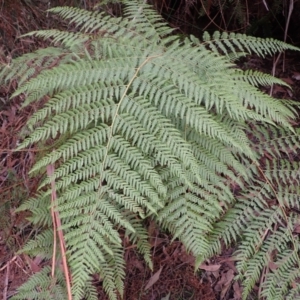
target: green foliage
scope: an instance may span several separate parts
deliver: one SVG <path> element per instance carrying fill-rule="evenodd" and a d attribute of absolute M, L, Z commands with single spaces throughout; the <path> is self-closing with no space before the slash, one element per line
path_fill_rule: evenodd
<path fill-rule="evenodd" d="M 52 278 L 48 275 L 51 273 L 51 269 L 48 267 L 44 267 L 40 272 L 36 273 L 19 289 L 18 294 L 13 297 L 15 299 L 49 299 L 66 300 L 64 276 L 59 270 L 55 273 L 55 278 Z"/>
<path fill-rule="evenodd" d="M 260 39 L 237 34 L 215 33 L 212 37 L 205 33 L 202 42 L 193 37 L 183 39 L 172 35 L 172 31 L 148 5 L 135 1 L 127 1 L 123 18 L 113 18 L 105 15 L 67 7 L 50 10 L 77 27 L 77 32 L 39 31 L 30 34 L 47 39 L 52 39 L 54 46 L 14 59 L 12 66 L 3 70 L 0 76 L 7 80 L 17 78 L 20 86 L 13 96 L 26 95 L 24 106 L 41 99 L 48 99 L 47 103 L 32 116 L 25 131 L 31 133 L 24 140 L 19 149 L 38 143 L 45 145 L 55 142 L 48 154 L 41 158 L 32 169 L 31 173 L 44 172 L 49 164 L 55 164 L 55 174 L 50 178 L 45 176 L 37 196 L 26 201 L 19 209 L 32 211 L 31 221 L 44 230 L 25 246 L 26 252 L 51 257 L 53 236 L 51 214 L 51 181 L 55 181 L 58 198 L 57 204 L 66 243 L 68 263 L 72 277 L 72 291 L 74 299 L 96 299 L 96 291 L 91 282 L 91 275 L 98 273 L 103 280 L 103 285 L 111 300 L 123 291 L 124 265 L 122 241 L 119 235 L 121 228 L 152 268 L 147 232 L 143 225 L 143 218 L 151 217 L 183 243 L 197 258 L 198 263 L 221 251 L 221 243 L 239 242 L 236 254 L 239 278 L 243 280 L 245 300 L 262 274 L 266 277 L 261 287 L 261 295 L 267 299 L 299 299 L 299 238 L 295 232 L 299 218 L 294 210 L 299 208 L 297 171 L 299 167 L 298 161 L 289 157 L 298 150 L 299 136 L 289 123 L 295 116 L 293 103 L 272 98 L 259 90 L 259 86 L 285 83 L 271 76 L 255 71 L 241 71 L 233 62 L 240 57 L 252 53 L 263 56 L 287 49 L 299 50 L 280 41 Z M 47 267 L 26 283 L 14 299 L 63 299 L 64 285 L 59 274 L 54 282 Z"/>

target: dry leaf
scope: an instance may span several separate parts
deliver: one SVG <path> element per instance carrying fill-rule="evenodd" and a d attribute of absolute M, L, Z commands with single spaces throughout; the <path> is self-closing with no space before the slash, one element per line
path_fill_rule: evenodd
<path fill-rule="evenodd" d="M 170 298 L 170 293 L 167 293 L 169 294 L 164 297 L 160 299 L 162 300 L 169 300 Z"/>
<path fill-rule="evenodd" d="M 272 261 L 271 260 L 268 264 L 269 268 L 273 271 L 277 269 L 278 267 L 278 265 Z"/>
<path fill-rule="evenodd" d="M 236 273 L 238 273 L 238 271 L 237 270 L 234 262 L 230 260 L 226 261 L 225 265 L 231 269 Z"/>
<path fill-rule="evenodd" d="M 285 88 L 281 86 L 275 85 L 273 89 L 273 94 L 275 94 L 279 92 L 280 93 L 286 93 L 286 89 Z"/>
<path fill-rule="evenodd" d="M 296 225 L 294 228 L 293 232 L 296 233 L 300 233 L 300 225 Z"/>
<path fill-rule="evenodd" d="M 41 269 L 41 268 L 40 264 L 42 260 L 41 261 L 37 255 L 37 258 L 33 260 L 33 259 L 30 258 L 27 254 L 23 254 L 28 264 L 29 265 L 32 272 L 35 273 L 39 272 Z"/>
<path fill-rule="evenodd" d="M 222 299 L 224 299 L 229 288 L 231 284 L 233 279 L 234 279 L 234 271 L 230 269 L 229 271 L 228 269 L 228 272 L 224 274 L 225 276 L 221 278 L 224 280 L 224 285 L 223 285 L 220 297 Z"/>
<path fill-rule="evenodd" d="M 143 273 L 145 270 L 144 266 L 141 261 L 135 258 L 134 259 L 130 259 L 128 263 L 130 266 L 130 270 L 133 267 L 139 270 L 140 273 Z"/>
<path fill-rule="evenodd" d="M 221 265 L 219 264 L 213 265 L 209 265 L 201 264 L 199 267 L 199 268 L 207 271 L 214 272 L 220 269 Z"/>
<path fill-rule="evenodd" d="M 295 82 L 290 78 L 281 78 L 281 80 L 282 80 L 288 84 L 291 85 Z"/>
<path fill-rule="evenodd" d="M 155 284 L 158 280 L 160 276 L 161 272 L 163 268 L 162 266 L 157 272 L 153 275 L 152 276 L 148 282 L 145 288 L 145 291 Z"/>
<path fill-rule="evenodd" d="M 300 73 L 296 72 L 292 72 L 295 74 L 291 77 L 297 80 L 300 80 Z"/>
<path fill-rule="evenodd" d="M 238 282 L 234 282 L 233 286 L 234 294 L 234 298 L 237 299 L 242 299 L 242 289 Z"/>

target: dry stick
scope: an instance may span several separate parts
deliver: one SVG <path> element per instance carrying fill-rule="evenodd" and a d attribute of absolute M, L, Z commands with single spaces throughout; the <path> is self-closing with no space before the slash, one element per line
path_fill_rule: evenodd
<path fill-rule="evenodd" d="M 262 275 L 260 279 L 258 294 L 258 297 L 261 297 L 262 288 L 262 284 L 264 283 L 266 275 L 268 271 L 269 270 L 265 267 L 264 266 L 262 273 Z"/>
<path fill-rule="evenodd" d="M 225 1 L 222 6 L 221 2 L 220 4 L 220 2 L 219 0 L 220 10 L 221 17 L 225 27 L 225 31 L 227 31 L 227 26 L 224 15 L 223 10 L 223 6 L 225 5 Z"/>
<path fill-rule="evenodd" d="M 284 37 L 284 42 L 286 42 L 288 29 L 292 12 L 294 7 L 294 0 L 290 0 L 289 10 L 287 19 L 285 28 Z M 275 76 L 276 68 L 278 62 L 280 58 L 282 53 L 280 53 L 276 59 L 273 64 L 272 72 L 272 76 Z M 283 67 L 283 73 L 285 70 L 285 54 L 284 52 Z M 274 86 L 273 84 L 271 85 L 270 96 L 272 96 L 273 92 L 273 88 Z"/>
<path fill-rule="evenodd" d="M 209 18 L 210 22 L 205 28 L 207 28 L 212 22 L 219 30 L 224 31 L 226 30 L 222 28 L 219 26 L 219 25 L 214 22 L 214 20 L 216 17 L 216 16 L 212 19 L 209 15 L 209 13 L 207 11 L 203 2 L 203 0 L 200 0 L 202 7 L 204 11 L 208 18 Z"/>
<path fill-rule="evenodd" d="M 212 19 L 210 16 L 208 11 L 207 11 L 203 2 L 203 0 L 200 0 L 202 7 L 206 15 L 210 21 L 203 29 L 202 31 L 204 31 L 211 25 L 209 24 L 213 24 L 221 31 L 225 31 L 228 29 L 220 27 L 215 21 L 216 18 L 220 12 L 218 12 Z M 246 28 L 249 22 L 247 21 L 246 24 L 247 25 L 241 26 L 243 27 L 237 29 L 231 30 L 233 32 L 241 30 Z M 222 16 L 222 19 L 225 25 L 225 27 L 227 27 L 225 21 L 224 16 Z M 248 17 L 248 4 L 245 5 L 247 5 L 247 20 L 250 19 Z M 247 1 L 245 2 L 247 3 Z"/>
<path fill-rule="evenodd" d="M 267 11 L 269 11 L 269 9 L 267 4 L 265 0 L 263 0 L 263 3 Z"/>
<path fill-rule="evenodd" d="M 51 273 L 51 277 L 54 278 L 55 274 L 55 264 L 57 248 L 57 226 L 55 217 L 54 204 L 55 200 L 56 202 L 56 192 L 54 184 L 53 186 L 53 181 L 51 181 L 51 186 L 52 190 L 51 195 L 51 214 L 53 226 L 53 247 L 52 262 Z M 49 177 L 49 179 L 54 172 L 54 168 L 53 165 L 48 165 L 47 168 L 47 174 Z"/>
<path fill-rule="evenodd" d="M 0 272 L 4 270 L 4 269 L 8 267 L 8 265 L 14 261 L 15 259 L 16 261 L 17 256 L 15 256 L 5 264 L 0 270 Z"/>
<path fill-rule="evenodd" d="M 275 76 L 276 68 L 278 62 L 280 58 L 282 53 L 281 53 L 277 56 L 276 61 L 274 56 L 273 63 L 272 72 L 272 76 Z M 269 93 L 271 97 L 273 93 L 274 84 L 271 85 L 270 93 Z"/>
<path fill-rule="evenodd" d="M 7 300 L 7 296 L 8 284 L 9 279 L 10 267 L 10 262 L 8 262 L 6 269 L 5 281 L 4 282 L 3 296 L 3 300 Z"/>
<path fill-rule="evenodd" d="M 284 42 L 286 42 L 287 37 L 287 33 L 290 21 L 291 16 L 294 6 L 294 0 L 290 0 L 289 10 L 287 19 L 286 24 L 284 36 Z M 285 58 L 283 61 L 283 73 L 285 70 Z M 284 59 L 285 57 L 285 51 L 284 53 Z"/>
<path fill-rule="evenodd" d="M 56 202 L 57 198 L 55 184 L 55 180 L 51 180 L 51 187 L 52 191 L 51 196 L 51 212 L 53 221 L 54 239 L 54 247 L 53 254 L 55 255 L 56 249 L 56 232 L 57 230 L 59 239 L 62 258 L 63 268 L 64 274 L 65 274 L 68 297 L 68 300 L 72 300 L 71 284 L 69 272 L 66 257 L 66 250 L 64 238 L 63 233 L 61 227 L 61 221 L 59 216 L 59 212 L 56 210 L 57 208 Z M 48 175 L 50 179 L 54 174 L 54 166 L 55 165 L 51 164 L 47 166 L 47 175 Z M 52 277 L 54 277 L 55 260 L 55 256 L 53 258 L 52 265 Z"/>
<path fill-rule="evenodd" d="M 245 23 L 247 27 L 249 23 L 249 12 L 248 1 L 247 0 L 245 1 L 246 9 L 246 20 Z"/>

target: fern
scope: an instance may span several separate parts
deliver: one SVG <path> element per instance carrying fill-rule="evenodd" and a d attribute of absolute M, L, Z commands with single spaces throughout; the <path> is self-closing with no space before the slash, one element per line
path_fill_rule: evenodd
<path fill-rule="evenodd" d="M 187 249 L 195 255 L 200 263 L 206 258 L 221 251 L 221 243 L 239 242 L 237 253 L 239 276 L 243 279 L 245 300 L 263 272 L 266 277 L 261 294 L 268 299 L 298 296 L 298 237 L 292 232 L 297 223 L 297 216 L 290 211 L 298 206 L 297 195 L 297 163 L 281 157 L 299 144 L 297 136 L 289 122 L 296 116 L 293 103 L 280 101 L 264 94 L 257 88 L 262 85 L 286 84 L 271 76 L 256 72 L 239 70 L 233 61 L 252 52 L 262 56 L 288 49 L 299 50 L 280 41 L 260 39 L 241 35 L 215 33 L 212 37 L 205 33 L 202 42 L 193 37 L 183 39 L 172 35 L 172 31 L 148 5 L 135 1 L 127 1 L 123 18 L 112 18 L 104 15 L 68 7 L 58 7 L 50 10 L 77 27 L 78 33 L 62 32 L 56 30 L 40 31 L 30 34 L 53 41 L 54 46 L 17 58 L 10 67 L 2 70 L 1 77 L 6 80 L 17 78 L 20 84 L 13 96 L 26 94 L 25 106 L 44 98 L 48 99 L 47 103 L 31 117 L 27 125 L 29 134 L 18 149 L 37 143 L 45 146 L 51 142 L 56 142 L 33 168 L 31 173 L 43 172 L 48 165 L 55 164 L 55 172 L 50 178 L 45 175 L 36 198 L 28 199 L 18 210 L 31 210 L 31 222 L 44 230 L 25 246 L 24 250 L 30 254 L 40 253 L 46 258 L 51 258 L 53 237 L 50 212 L 51 202 L 51 182 L 56 181 L 57 204 L 66 243 L 68 263 L 72 277 L 72 292 L 74 299 L 96 299 L 96 291 L 92 284 L 91 275 L 97 273 L 102 277 L 104 289 L 112 300 L 123 292 L 124 267 L 123 250 L 120 229 L 124 230 L 130 241 L 135 244 L 147 263 L 152 267 L 148 237 L 142 221 L 146 217 L 151 217 L 183 242 Z M 61 299 L 65 287 L 61 281 L 52 282 L 46 267 L 21 287 L 14 299 Z M 278 267 L 273 270 L 263 271 L 272 262 Z M 36 295 L 35 289 L 43 290 L 47 297 Z M 297 286 L 293 291 L 286 288 L 292 282 Z M 285 185 L 292 177 L 293 184 L 289 189 Z M 286 280 L 284 284 L 279 282 L 280 275 Z M 261 143 L 255 143 L 255 135 Z"/>
<path fill-rule="evenodd" d="M 299 299 L 298 285 L 296 283 L 299 277 L 299 238 L 297 230 L 299 219 L 298 215 L 299 201 L 299 162 L 294 160 L 291 155 L 297 152 L 299 141 L 299 134 L 286 131 L 270 126 L 253 124 L 249 136 L 253 135 L 253 150 L 258 153 L 260 165 L 252 164 L 249 168 L 249 176 L 252 180 L 242 192 L 233 206 L 225 213 L 220 222 L 216 223 L 210 242 L 210 246 L 206 257 L 220 252 L 222 239 L 228 245 L 234 240 L 239 242 L 236 255 L 239 274 L 238 278 L 242 279 L 244 287 L 243 294 L 243 299 L 247 299 L 247 297 L 261 276 L 264 276 L 264 281 L 260 288 L 261 292 L 260 296 L 265 299 Z"/>
<path fill-rule="evenodd" d="M 14 299 L 53 299 L 62 300 L 66 299 L 65 288 L 65 284 L 63 274 L 58 270 L 55 275 L 55 278 L 51 278 L 48 273 L 51 273 L 51 269 L 48 267 L 44 267 L 41 271 L 36 273 L 24 284 L 19 288 L 18 294 L 13 296 Z"/>

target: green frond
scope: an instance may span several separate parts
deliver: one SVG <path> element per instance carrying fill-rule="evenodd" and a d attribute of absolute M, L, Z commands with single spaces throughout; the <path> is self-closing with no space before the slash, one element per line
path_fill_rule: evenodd
<path fill-rule="evenodd" d="M 23 202 L 21 206 L 16 209 L 16 212 L 19 212 L 27 210 L 33 213 L 32 214 L 28 219 L 32 222 L 32 223 L 40 226 L 47 227 L 52 225 L 52 221 L 49 206 L 50 208 L 50 197 L 51 191 L 48 190 L 48 191 L 40 193 L 37 194 L 34 198 L 30 198 Z M 38 201 L 36 200 L 39 199 Z"/>
<path fill-rule="evenodd" d="M 33 35 L 37 37 L 42 38 L 46 40 L 51 38 L 51 42 L 55 45 L 59 44 L 60 45 L 71 50 L 79 51 L 83 49 L 83 45 L 89 38 L 88 36 L 83 34 L 77 33 L 66 32 L 53 29 L 54 30 L 42 30 L 31 32 L 23 36 L 31 36 Z M 79 46 L 78 50 L 75 46 Z"/>
<path fill-rule="evenodd" d="M 163 38 L 169 35 L 173 32 L 173 29 L 166 25 L 166 22 L 162 20 L 162 17 L 158 15 L 153 9 L 152 6 L 146 4 L 145 2 L 141 5 L 139 1 L 127 1 L 127 5 L 124 10 L 125 15 L 130 21 L 132 27 L 133 25 L 140 35 L 144 35 L 147 38 L 151 37 L 152 40 L 158 40 L 164 44 Z"/>
<path fill-rule="evenodd" d="M 268 74 L 257 71 L 252 70 L 248 70 L 244 71 L 237 69 L 236 71 L 235 69 L 236 75 L 236 79 L 239 80 L 250 83 L 253 86 L 270 86 L 274 84 L 282 85 L 290 88 L 290 86 L 282 80 Z"/>
<path fill-rule="evenodd" d="M 127 19 L 117 18 L 112 18 L 101 13 L 94 12 L 90 12 L 76 8 L 62 7 L 56 7 L 49 10 L 50 12 L 54 12 L 62 17 L 62 19 L 68 20 L 68 22 L 73 23 L 84 33 L 98 33 L 102 36 L 117 35 L 118 37 L 125 33 L 129 29 L 127 29 L 129 21 Z"/>
<path fill-rule="evenodd" d="M 26 282 L 18 289 L 18 293 L 11 298 L 12 300 L 38 299 L 61 300 L 65 300 L 67 297 L 65 290 L 64 277 L 61 271 L 57 267 L 56 270 L 55 276 L 56 277 L 52 278 L 48 275 L 52 272 L 51 271 L 50 267 L 44 267 L 41 271 L 36 273 L 30 277 L 30 279 Z"/>
<path fill-rule="evenodd" d="M 135 213 L 133 213 L 129 210 L 123 212 L 123 214 L 126 219 L 130 222 L 132 226 L 135 230 L 134 232 L 130 231 L 126 231 L 125 233 L 129 238 L 132 242 L 134 244 L 136 244 L 138 251 L 142 254 L 145 261 L 147 263 L 151 270 L 153 270 L 153 264 L 150 251 L 151 247 L 148 241 L 149 239 L 148 233 L 146 229 L 143 225 L 143 219 L 139 218 L 137 218 Z"/>
<path fill-rule="evenodd" d="M 262 287 L 262 291 L 261 295 L 270 299 L 283 300 L 287 294 L 293 294 L 293 289 L 290 288 L 290 284 L 298 280 L 300 275 L 299 268 L 299 256 L 298 249 L 293 250 L 286 249 L 277 255 L 276 267 L 268 275 Z M 299 293 L 297 296 L 299 297 Z"/>
<path fill-rule="evenodd" d="M 203 35 L 203 40 L 205 45 L 212 51 L 218 53 L 220 52 L 225 55 L 235 53 L 235 51 L 244 52 L 250 54 L 252 53 L 264 57 L 267 55 L 271 55 L 277 52 L 288 50 L 292 50 L 299 51 L 299 48 L 295 47 L 284 42 L 268 38 L 265 39 L 256 37 L 251 37 L 244 34 L 227 33 L 227 32 L 219 33 L 221 32 L 216 32 L 211 36 L 206 31 Z"/>
<path fill-rule="evenodd" d="M 20 86 L 25 82 L 30 78 L 31 78 L 42 69 L 46 69 L 53 65 L 54 65 L 63 61 L 65 55 L 69 58 L 73 55 L 69 53 L 65 53 L 62 49 L 54 47 L 49 47 L 44 49 L 40 49 L 32 53 L 29 53 L 15 59 L 13 63 L 13 67 L 9 65 L 4 66 L 0 73 L 0 80 L 3 82 L 9 82 L 11 79 L 18 78 Z"/>
<path fill-rule="evenodd" d="M 251 132 L 249 132 L 253 141 L 253 148 L 261 157 L 267 154 L 273 157 L 282 157 L 284 154 L 288 156 L 295 155 L 297 154 L 297 150 L 300 146 L 300 133 L 298 128 L 293 132 L 289 131 L 284 128 L 280 128 L 273 126 L 266 126 L 262 124 L 259 125 L 255 124 L 251 124 Z"/>
<path fill-rule="evenodd" d="M 32 256 L 38 256 L 47 259 L 51 259 L 51 258 L 53 254 L 53 238 L 54 238 L 52 229 L 47 229 L 40 233 L 35 236 L 35 238 L 27 242 L 27 243 L 22 249 L 19 253 L 27 253 Z"/>
<path fill-rule="evenodd" d="M 300 286 L 298 285 L 295 287 L 294 287 L 291 289 L 290 290 L 287 296 L 286 295 L 286 300 L 299 300 L 300 298 Z"/>
<path fill-rule="evenodd" d="M 65 161 L 75 156 L 82 151 L 85 151 L 89 149 L 94 147 L 94 146 L 103 144 L 107 141 L 107 137 L 109 132 L 109 127 L 104 124 L 99 125 L 88 129 L 83 132 L 78 132 L 75 134 L 57 149 L 51 153 L 48 154 L 36 163 L 32 169 L 31 172 L 37 171 L 50 164 L 52 164 L 62 158 Z"/>
<path fill-rule="evenodd" d="M 288 256 L 293 255 L 292 252 L 288 251 L 286 247 L 290 240 L 288 230 L 281 228 L 274 232 L 270 231 L 265 235 L 265 239 L 263 244 L 257 253 L 247 262 L 247 266 L 245 266 L 246 271 L 244 274 L 244 299 L 247 299 L 247 296 L 253 288 L 263 272 L 263 268 L 269 267 L 270 268 L 265 270 L 265 282 L 262 286 L 262 292 L 261 296 L 269 294 L 266 299 L 285 299 L 282 295 L 286 295 L 288 291 L 287 287 L 292 281 L 296 279 L 295 275 L 299 277 L 299 272 L 290 274 L 284 279 L 284 271 L 279 269 L 280 267 L 285 265 L 286 270 L 292 271 L 298 264 L 299 258 L 297 253 L 291 265 L 288 265 L 286 259 Z M 280 261 L 280 255 L 284 255 L 284 261 Z M 276 290 L 275 294 L 271 294 Z"/>

